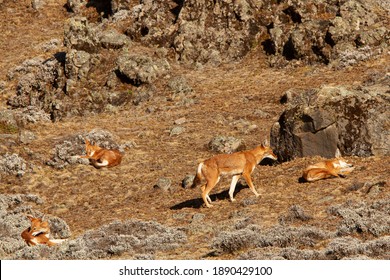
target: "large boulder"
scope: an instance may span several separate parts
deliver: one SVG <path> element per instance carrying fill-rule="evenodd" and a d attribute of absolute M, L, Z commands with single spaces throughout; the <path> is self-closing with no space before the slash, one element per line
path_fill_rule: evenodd
<path fill-rule="evenodd" d="M 306 91 L 301 93 L 288 92 L 284 98 L 287 102 L 288 107 L 273 126 L 271 130 L 271 145 L 275 148 L 280 161 L 288 160 L 298 157 L 318 155 L 329 158 L 334 157 L 337 147 L 345 155 L 367 156 L 376 155 L 390 155 L 390 132 L 388 127 L 390 116 L 390 99 L 386 86 L 364 87 L 353 90 L 348 90 L 342 87 L 325 86 L 319 89 Z"/>

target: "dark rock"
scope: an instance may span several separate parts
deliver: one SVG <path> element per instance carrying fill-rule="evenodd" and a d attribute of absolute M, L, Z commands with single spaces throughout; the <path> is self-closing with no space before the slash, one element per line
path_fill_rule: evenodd
<path fill-rule="evenodd" d="M 315 91 L 309 91 L 296 96 L 289 104 L 289 108 L 283 112 L 278 122 L 274 124 L 271 130 L 271 144 L 275 149 L 280 160 L 289 160 L 293 158 L 318 155 L 329 158 L 334 157 L 337 147 L 345 155 L 369 156 L 374 155 L 390 155 L 390 136 L 388 131 L 385 127 L 386 120 L 390 117 L 390 101 L 386 91 L 386 86 L 378 85 L 374 88 L 363 88 L 355 90 L 347 90 L 341 87 L 324 87 Z"/>

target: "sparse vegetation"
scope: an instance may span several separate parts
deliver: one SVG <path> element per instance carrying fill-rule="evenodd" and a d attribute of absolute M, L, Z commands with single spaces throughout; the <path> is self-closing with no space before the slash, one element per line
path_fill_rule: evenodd
<path fill-rule="evenodd" d="M 389 209 L 390 199 L 385 199 L 374 202 L 376 203 L 369 205 L 365 202 L 353 203 L 348 203 L 338 206 L 332 206 L 329 210 L 329 212 L 342 218 L 342 220 L 338 228 L 338 235 L 345 235 L 353 233 L 364 234 L 369 234 L 377 237 L 389 234 L 390 232 L 390 220 Z"/>

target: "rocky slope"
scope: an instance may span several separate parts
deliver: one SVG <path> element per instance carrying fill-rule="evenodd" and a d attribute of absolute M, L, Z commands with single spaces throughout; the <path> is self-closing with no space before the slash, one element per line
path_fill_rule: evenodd
<path fill-rule="evenodd" d="M 136 1 L 120 0 L 102 1 L 64 0 L 10 1 L 0 1 L 1 32 L 0 36 L 2 57 L 0 71 L 0 256 L 4 259 L 97 259 L 101 258 L 166 259 L 389 259 L 390 205 L 389 64 L 390 8 L 386 0 L 344 1 L 322 0 L 308 2 L 298 0 Z M 211 198 L 216 201 L 213 209 L 203 208 L 199 189 L 185 188 L 191 183 L 198 161 L 217 153 L 228 153 L 257 145 L 268 138 L 279 158 L 278 162 L 259 166 L 252 176 L 261 198 L 255 198 L 242 180 L 237 188 L 234 203 L 229 202 L 226 190 L 231 178 L 222 179 Z M 337 147 L 356 168 L 348 177 L 301 184 L 297 180 L 307 165 L 333 155 Z M 26 214 L 48 217 L 54 237 L 69 239 L 57 247 L 28 247 L 20 238 L 21 231 L 28 226 Z M 125 154 L 122 164 L 112 169 L 95 169 L 85 160 L 76 157 L 84 152 L 84 137 L 108 148 L 117 148 Z"/>

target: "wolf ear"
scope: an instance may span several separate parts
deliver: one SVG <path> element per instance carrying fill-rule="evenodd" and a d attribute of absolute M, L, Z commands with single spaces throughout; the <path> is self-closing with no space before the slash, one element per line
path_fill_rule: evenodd
<path fill-rule="evenodd" d="M 342 157 L 340 150 L 337 148 L 335 154 L 335 158 L 339 158 Z"/>
<path fill-rule="evenodd" d="M 261 145 L 264 147 L 269 146 L 269 143 L 267 139 L 264 139 Z"/>
<path fill-rule="evenodd" d="M 27 213 L 27 217 L 31 222 L 35 219 L 32 215 L 28 214 Z"/>

